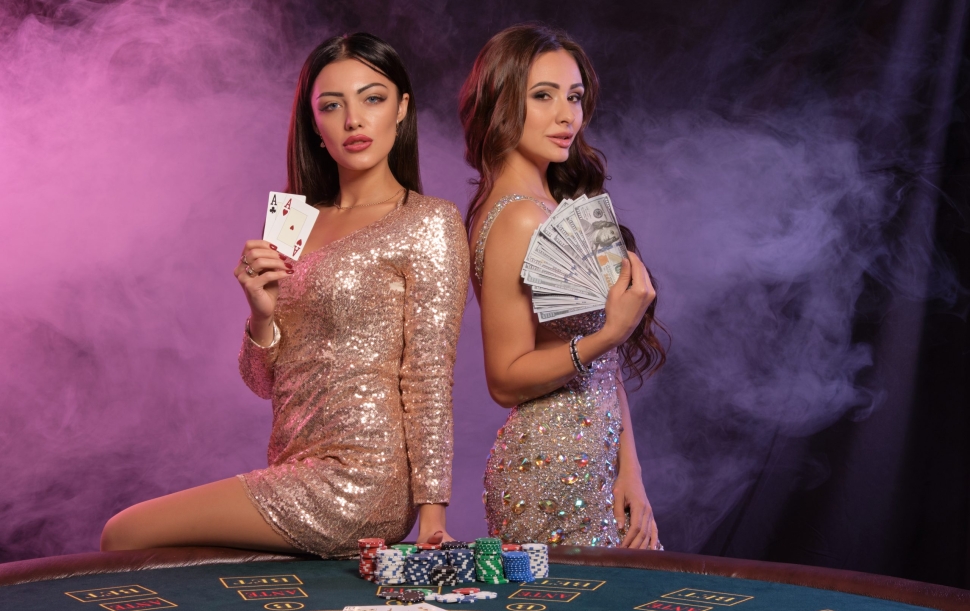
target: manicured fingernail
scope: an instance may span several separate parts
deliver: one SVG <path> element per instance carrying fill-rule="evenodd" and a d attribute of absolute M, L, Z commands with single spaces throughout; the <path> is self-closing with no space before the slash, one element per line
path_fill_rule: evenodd
<path fill-rule="evenodd" d="M 285 267 L 288 269 L 292 269 L 293 268 L 292 264 L 288 263 L 285 263 Z"/>
<path fill-rule="evenodd" d="M 275 245 L 271 244 L 270 243 L 270 248 L 274 250 L 277 250 L 277 247 Z"/>
<path fill-rule="evenodd" d="M 280 253 L 278 253 L 278 257 L 279 255 L 280 259 L 285 260 L 286 258 L 286 256 L 284 254 Z"/>
<path fill-rule="evenodd" d="M 287 272 L 285 273 L 289 274 L 293 274 L 295 272 L 291 269 L 289 269 L 285 271 Z"/>

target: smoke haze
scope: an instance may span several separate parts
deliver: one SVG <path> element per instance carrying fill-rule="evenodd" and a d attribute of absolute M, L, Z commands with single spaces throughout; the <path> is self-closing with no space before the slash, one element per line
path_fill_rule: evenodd
<path fill-rule="evenodd" d="M 470 192 L 456 115 L 457 90 L 482 43 L 504 26 L 534 17 L 565 25 L 590 54 L 604 82 L 604 100 L 590 138 L 609 157 L 611 195 L 660 284 L 659 316 L 674 337 L 667 367 L 630 398 L 645 481 L 667 548 L 697 552 L 751 484 L 775 436 L 807 437 L 849 414 L 860 419 L 878 407 L 881 391 L 858 382 L 873 360 L 871 348 L 852 335 L 852 323 L 867 276 L 898 286 L 884 263 L 894 246 L 882 231 L 900 207 L 856 135 L 871 113 L 853 113 L 872 99 L 847 100 L 811 80 L 788 87 L 789 98 L 770 93 L 786 73 L 770 73 L 745 90 L 752 27 L 740 17 L 718 23 L 718 14 L 657 17 L 639 28 L 668 27 L 642 54 L 657 61 L 632 67 L 623 57 L 644 33 L 608 27 L 620 21 L 609 8 L 596 15 L 540 3 L 475 7 L 445 3 L 347 3 L 321 11 L 295 2 L 131 2 L 77 2 L 0 10 L 0 184 L 6 193 L 0 234 L 8 262 L 0 279 L 0 309 L 7 331 L 0 357 L 0 561 L 96 549 L 101 527 L 112 514 L 137 501 L 264 466 L 271 407 L 245 389 L 235 369 L 247 306 L 231 272 L 243 242 L 260 234 L 266 192 L 284 186 L 286 132 L 297 72 L 310 49 L 331 34 L 365 29 L 390 41 L 404 56 L 416 85 L 425 191 L 465 206 Z M 484 381 L 477 305 L 468 304 L 455 375 L 456 461 L 449 532 L 465 540 L 485 534 L 480 482 L 487 452 L 506 412 L 490 401 Z M 793 17 L 760 15 L 780 32 Z M 885 152 L 887 164 L 909 150 Z M 908 257 L 928 258 L 917 244 Z"/>

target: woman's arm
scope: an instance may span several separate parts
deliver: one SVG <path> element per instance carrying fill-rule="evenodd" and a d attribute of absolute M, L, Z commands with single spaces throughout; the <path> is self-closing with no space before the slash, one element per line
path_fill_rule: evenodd
<path fill-rule="evenodd" d="M 621 527 L 624 527 L 626 510 L 630 511 L 630 523 L 626 526 L 627 530 L 620 546 L 638 549 L 655 549 L 658 545 L 658 531 L 651 505 L 645 491 L 642 479 L 641 469 L 637 454 L 627 395 L 620 375 L 617 374 L 617 397 L 620 405 L 623 429 L 621 433 L 618 451 L 619 469 L 617 478 L 614 484 L 614 514 Z"/>
<path fill-rule="evenodd" d="M 246 242 L 242 255 L 233 272 L 243 290 L 251 309 L 251 315 L 247 322 L 241 350 L 238 357 L 240 374 L 247 386 L 258 396 L 265 399 L 271 399 L 274 380 L 273 367 L 278 354 L 279 330 L 274 320 L 274 313 L 279 291 L 279 282 L 293 273 L 292 265 L 284 261 L 284 256 L 278 253 L 274 246 L 263 240 L 251 240 Z"/>
<path fill-rule="evenodd" d="M 419 516 L 422 533 L 439 516 L 443 527 L 443 506 L 450 501 L 453 446 L 452 387 L 455 356 L 468 285 L 468 251 L 463 224 L 456 208 L 440 206 L 422 217 L 421 225 L 414 229 L 415 241 L 411 245 L 403 271 L 405 275 L 404 348 L 400 373 L 400 384 L 404 415 L 404 423 L 414 502 L 419 505 L 441 505 L 440 512 L 432 507 L 420 509 Z"/>
<path fill-rule="evenodd" d="M 245 384 L 259 397 L 265 399 L 271 399 L 274 381 L 273 367 L 278 353 L 279 332 L 271 321 L 270 339 L 266 346 L 257 343 L 250 331 L 251 320 L 247 320 L 242 346 L 238 358 L 240 374 Z"/>
<path fill-rule="evenodd" d="M 562 386 L 576 375 L 568 344 L 560 340 L 537 344 L 538 319 L 532 310 L 531 290 L 521 280 L 520 274 L 531 237 L 546 216 L 532 201 L 520 200 L 509 204 L 496 219 L 487 239 L 482 287 L 480 292 L 482 329 L 486 376 L 491 396 L 500 406 L 509 407 L 546 394 Z M 655 294 L 643 264 L 631 253 L 630 261 L 624 261 L 620 279 L 610 291 L 606 304 L 607 321 L 602 329 L 580 340 L 576 347 L 583 363 L 587 364 L 624 342 L 630 336 Z"/>

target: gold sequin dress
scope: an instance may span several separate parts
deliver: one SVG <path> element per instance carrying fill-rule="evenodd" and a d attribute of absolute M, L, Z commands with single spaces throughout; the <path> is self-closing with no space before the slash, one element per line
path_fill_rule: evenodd
<path fill-rule="evenodd" d="M 390 543 L 402 540 L 414 525 L 417 504 L 450 502 L 453 447 L 452 390 L 455 354 L 468 285 L 468 246 L 461 216 L 453 203 L 410 192 L 404 202 L 381 219 L 294 261 L 294 275 L 281 282 L 275 317 L 282 336 L 273 348 L 261 348 L 244 335 L 239 361 L 242 378 L 259 397 L 272 399 L 273 419 L 266 468 L 239 475 L 253 503 L 276 532 L 297 548 L 329 558 L 355 556 L 359 537 L 382 537 Z"/>
<path fill-rule="evenodd" d="M 532 542 L 592 546 L 613 546 L 621 541 L 613 511 L 613 485 L 617 475 L 619 438 L 622 428 L 621 408 L 617 396 L 619 365 L 617 351 L 613 349 L 591 363 L 590 374 L 578 375 L 560 389 L 512 408 L 504 425 L 499 430 L 486 464 L 484 501 L 489 534 L 514 543 Z M 603 327 L 606 312 L 599 310 L 539 324 L 566 341 L 577 335 L 588 335 Z M 475 249 L 475 276 L 480 286 L 484 271 L 484 251 L 488 233 L 495 219 L 509 202 L 528 199 L 550 212 L 542 203 L 514 194 L 497 202 L 484 220 Z"/>

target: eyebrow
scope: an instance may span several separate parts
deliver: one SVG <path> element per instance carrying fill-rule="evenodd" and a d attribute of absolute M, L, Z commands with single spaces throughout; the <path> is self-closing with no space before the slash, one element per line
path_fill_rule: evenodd
<path fill-rule="evenodd" d="M 377 86 L 387 88 L 384 84 L 376 82 L 364 86 L 358 89 L 357 92 L 359 94 L 370 88 Z M 317 97 L 317 99 L 324 96 L 330 96 L 343 98 L 344 94 L 340 92 L 321 92 Z"/>
<path fill-rule="evenodd" d="M 529 89 L 535 89 L 535 88 L 544 86 L 551 87 L 556 89 L 560 89 L 559 85 L 556 83 L 544 81 L 535 84 Z M 580 88 L 583 87 L 583 83 L 575 83 L 570 86 L 570 89 Z"/>

